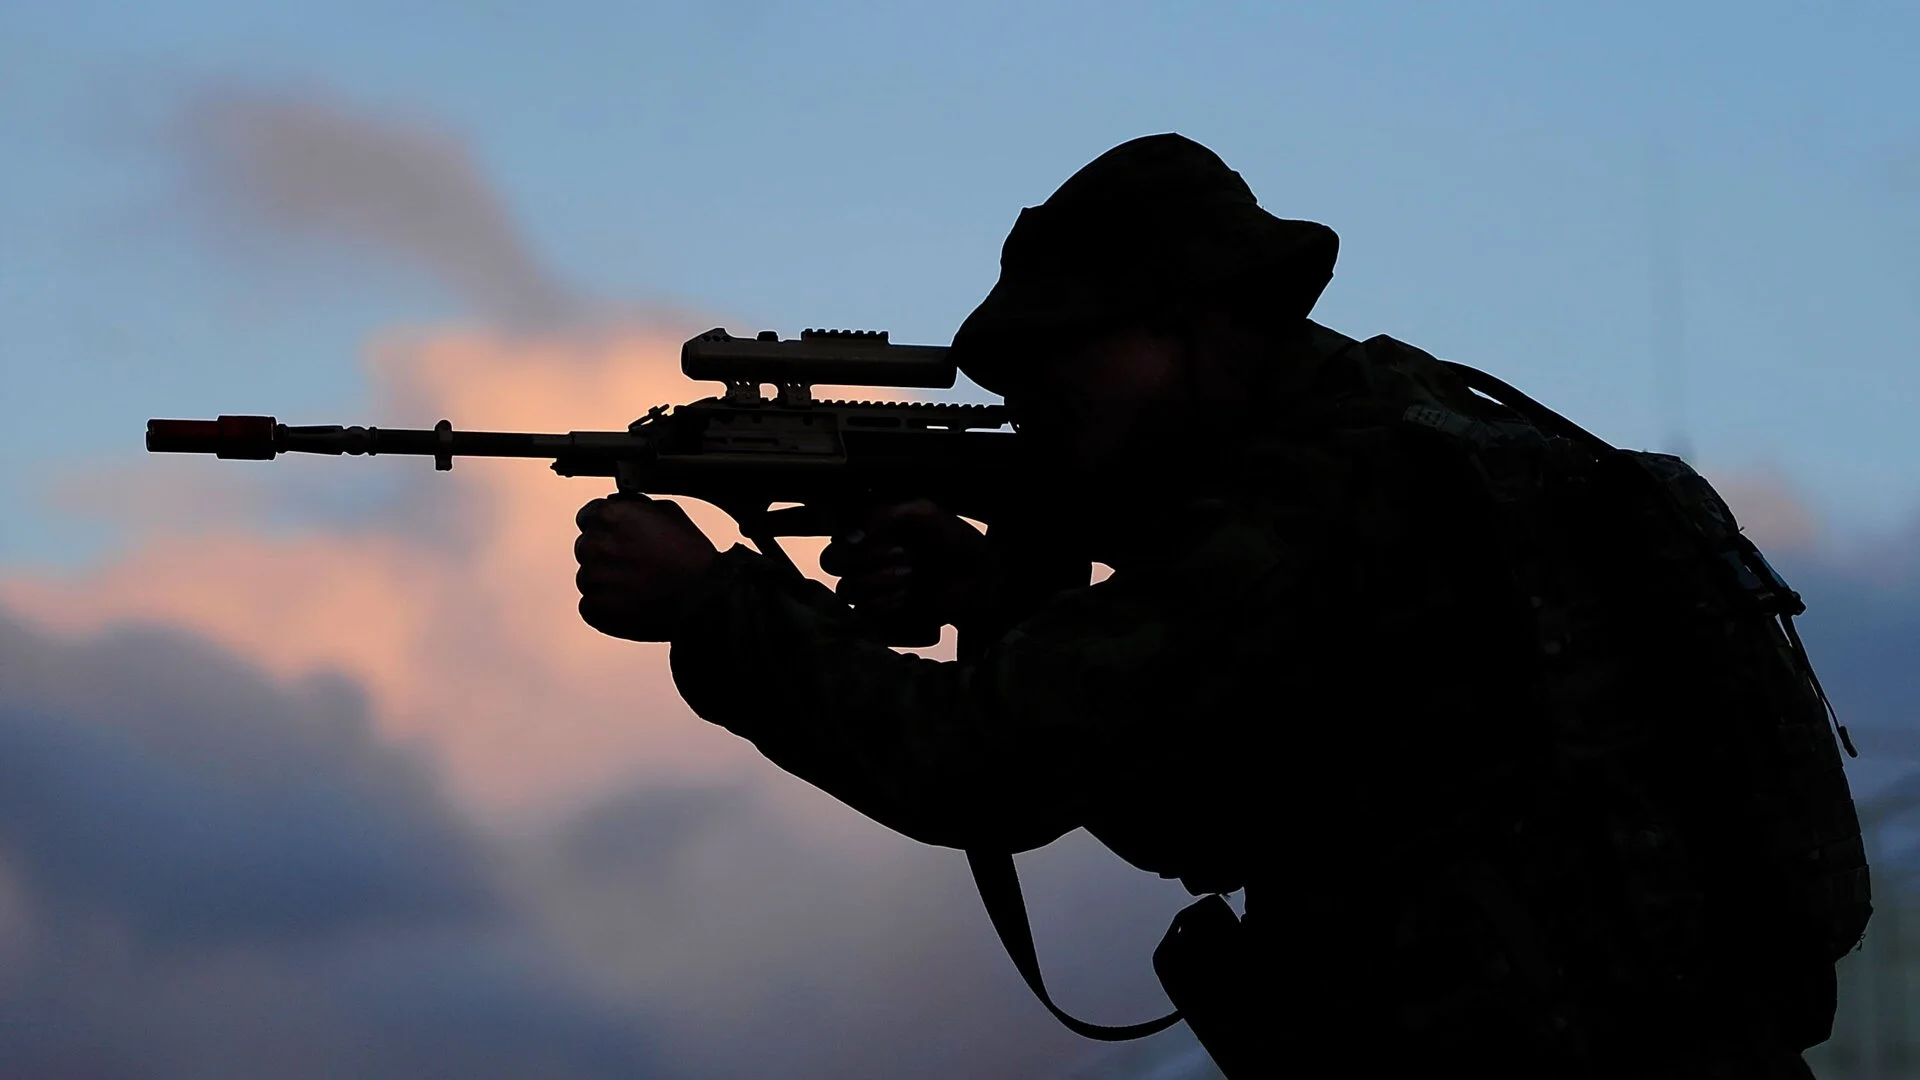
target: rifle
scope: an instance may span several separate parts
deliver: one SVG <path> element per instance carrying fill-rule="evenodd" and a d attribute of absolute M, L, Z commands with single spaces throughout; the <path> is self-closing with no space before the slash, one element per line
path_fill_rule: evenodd
<path fill-rule="evenodd" d="M 807 329 L 791 341 L 765 330 L 749 340 L 716 328 L 684 342 L 680 366 L 688 378 L 724 383 L 725 393 L 678 406 L 656 405 L 624 431 L 575 431 L 559 434 L 457 430 L 444 418 L 431 429 L 286 425 L 269 416 L 223 415 L 213 420 L 150 419 L 145 440 L 149 452 L 210 453 L 222 459 L 270 460 L 283 453 L 432 456 L 437 470 L 450 470 L 456 457 L 547 458 L 558 475 L 610 477 L 620 493 L 692 497 L 725 510 L 759 551 L 800 574 L 776 537 L 842 535 L 875 503 L 925 498 L 958 515 L 987 523 L 997 547 L 1005 547 L 1008 523 L 1045 496 L 1025 484 L 1017 435 L 1010 427 L 1004 404 L 814 400 L 814 385 L 952 389 L 957 373 L 946 347 L 892 344 L 885 331 Z M 1026 595 L 1088 582 L 1092 563 L 1054 555 L 1020 558 Z M 914 647 L 936 644 L 941 628 L 922 617 L 871 624 L 871 631 L 887 644 Z"/>
<path fill-rule="evenodd" d="M 977 625 L 959 628 L 957 653 L 968 660 L 1051 593 L 1089 583 L 1093 561 L 1051 536 L 1043 511 L 1048 493 L 1022 461 L 1021 443 L 1002 404 L 813 400 L 813 385 L 952 389 L 958 373 L 946 347 L 891 344 L 885 331 L 805 330 L 793 341 L 767 330 L 745 340 L 716 327 L 684 343 L 681 369 L 689 378 L 725 383 L 726 393 L 677 406 L 657 405 L 623 431 L 576 431 L 560 434 L 455 430 L 444 418 L 431 429 L 286 425 L 269 416 L 223 415 L 213 420 L 150 419 L 145 442 L 149 452 L 210 453 L 225 459 L 271 460 L 283 453 L 424 456 L 445 472 L 457 457 L 548 458 L 557 475 L 611 477 L 620 493 L 692 497 L 711 503 L 728 513 L 757 549 L 800 576 L 776 536 L 841 536 L 875 503 L 925 497 L 954 514 L 988 523 L 987 538 L 1000 559 L 1002 608 Z M 1179 1020 L 1177 1012 L 1143 1024 L 1114 1028 L 1080 1022 L 1052 1003 L 1042 980 L 1011 855 L 969 850 L 968 859 L 991 920 L 1024 980 L 1053 1015 L 1082 1036 L 1110 1040 L 1142 1037 Z M 889 645 L 920 647 L 938 643 L 941 626 L 911 615 L 903 619 L 867 620 L 866 632 Z"/>

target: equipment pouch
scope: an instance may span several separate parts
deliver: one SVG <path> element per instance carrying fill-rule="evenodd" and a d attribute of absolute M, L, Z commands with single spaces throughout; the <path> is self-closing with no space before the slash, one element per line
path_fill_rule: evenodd
<path fill-rule="evenodd" d="M 1265 1055 L 1256 1053 L 1257 1041 L 1253 968 L 1246 928 L 1221 895 L 1209 895 L 1180 911 L 1153 955 L 1153 966 L 1167 995 L 1224 1076 L 1233 1079 L 1265 1074 L 1260 1067 Z"/>

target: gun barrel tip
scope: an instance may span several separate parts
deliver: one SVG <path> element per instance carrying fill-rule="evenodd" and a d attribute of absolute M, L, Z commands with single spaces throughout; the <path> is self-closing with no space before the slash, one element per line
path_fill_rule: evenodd
<path fill-rule="evenodd" d="M 219 422 L 214 420 L 150 419 L 147 423 L 146 439 L 148 449 L 164 451 L 178 448 L 186 444 L 216 441 L 220 438 Z"/>
<path fill-rule="evenodd" d="M 246 456 L 256 456 L 259 449 L 269 449 L 269 455 L 277 422 L 273 417 L 255 416 L 223 416 L 213 420 L 193 419 L 150 419 L 147 424 L 146 447 L 150 452 L 215 453 L 232 457 L 237 450 Z"/>

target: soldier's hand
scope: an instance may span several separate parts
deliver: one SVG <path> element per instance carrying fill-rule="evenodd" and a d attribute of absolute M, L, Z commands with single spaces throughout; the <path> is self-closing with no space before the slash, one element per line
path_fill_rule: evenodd
<path fill-rule="evenodd" d="M 834 540 L 821 554 L 822 571 L 840 578 L 835 593 L 861 614 L 886 619 L 905 617 L 962 625 L 997 602 L 998 571 L 986 538 L 978 529 L 926 499 L 882 505 L 868 514 L 855 529 Z"/>
<path fill-rule="evenodd" d="M 575 581 L 581 596 L 578 610 L 584 621 L 604 634 L 636 641 L 671 641 L 687 597 L 718 553 L 716 548 L 678 504 L 629 494 L 587 502 L 575 517 L 580 534 L 573 548 L 580 568 Z"/>

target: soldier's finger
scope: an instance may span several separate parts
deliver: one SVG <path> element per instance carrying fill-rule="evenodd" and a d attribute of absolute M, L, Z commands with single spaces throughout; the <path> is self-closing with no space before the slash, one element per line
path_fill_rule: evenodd
<path fill-rule="evenodd" d="M 856 572 L 866 572 L 904 563 L 909 559 L 906 549 L 898 545 L 881 548 L 876 545 L 859 552 L 855 558 Z"/>
<path fill-rule="evenodd" d="M 611 527 L 631 526 L 643 522 L 663 505 L 641 495 L 621 493 L 605 498 L 601 517 Z"/>
<path fill-rule="evenodd" d="M 583 505 L 576 515 L 576 525 L 581 531 L 606 527 L 605 516 L 608 502 L 607 498 L 596 498 Z"/>
<path fill-rule="evenodd" d="M 873 537 L 864 526 L 865 512 L 858 516 L 859 523 L 834 536 L 821 554 L 821 565 L 824 572 L 837 576 L 856 571 L 861 559 L 872 550 Z"/>
<path fill-rule="evenodd" d="M 695 523 L 682 504 L 668 500 L 659 500 L 653 504 L 663 523 L 670 523 L 671 527 L 687 533 L 704 535 L 704 531 Z"/>
<path fill-rule="evenodd" d="M 882 536 L 891 539 L 923 533 L 930 524 L 951 516 L 931 500 L 920 498 L 898 502 L 881 504 L 871 509 L 863 520 L 863 528 L 870 536 Z"/>
<path fill-rule="evenodd" d="M 832 552 L 832 561 L 841 563 L 850 559 L 857 559 L 860 553 L 874 550 L 876 545 L 890 546 L 895 540 L 882 529 L 875 527 L 886 520 L 880 516 L 896 504 L 875 504 L 860 512 L 856 518 L 857 524 L 833 538 L 828 548 L 822 553 Z M 827 566 L 823 560 L 823 570 Z"/>
<path fill-rule="evenodd" d="M 577 563 L 584 565 L 615 562 L 621 559 L 626 552 L 621 539 L 611 530 L 593 529 L 579 533 L 573 545 L 573 552 Z"/>
<path fill-rule="evenodd" d="M 912 566 L 897 566 L 869 573 L 843 577 L 836 587 L 836 594 L 845 602 L 851 605 L 866 604 L 876 597 L 892 592 L 904 592 L 912 583 Z"/>
<path fill-rule="evenodd" d="M 890 542 L 903 544 L 939 558 L 959 553 L 976 544 L 983 537 L 978 528 L 954 514 L 925 499 L 915 503 L 903 504 L 874 525 L 875 530 L 884 532 Z"/>
<path fill-rule="evenodd" d="M 853 546 L 842 539 L 835 539 L 822 550 L 819 560 L 822 572 L 835 577 L 844 577 L 849 569 Z"/>
<path fill-rule="evenodd" d="M 603 566 L 595 564 L 581 566 L 576 572 L 575 578 L 576 590 L 583 595 L 605 595 L 617 590 L 624 580 Z"/>
<path fill-rule="evenodd" d="M 911 601 L 911 594 L 906 589 L 896 589 L 874 594 L 857 608 L 864 615 L 872 616 L 876 615 L 885 616 L 894 614 L 906 609 Z"/>
<path fill-rule="evenodd" d="M 588 559 L 580 564 L 575 575 L 576 587 L 596 589 L 615 592 L 645 589 L 655 584 L 655 577 L 648 569 L 635 567 L 631 564 L 622 560 L 599 558 L 590 552 Z"/>
<path fill-rule="evenodd" d="M 851 561 L 845 576 L 857 578 L 875 577 L 900 568 L 907 568 L 913 564 L 903 548 L 895 547 L 882 552 L 868 552 Z"/>
<path fill-rule="evenodd" d="M 909 558 L 905 549 L 898 545 L 882 548 L 875 544 L 856 546 L 837 543 L 822 551 L 821 564 L 823 572 L 840 577 L 864 574 L 892 565 L 904 564 Z"/>
<path fill-rule="evenodd" d="M 584 622 L 593 629 L 610 636 L 618 636 L 617 632 L 623 611 L 618 605 L 598 596 L 584 595 L 577 605 L 577 611 Z"/>
<path fill-rule="evenodd" d="M 898 611 L 906 608 L 910 601 L 910 594 L 905 590 L 892 590 L 885 592 L 878 592 L 862 596 L 856 600 L 841 599 L 852 609 L 862 615 L 882 614 Z"/>
<path fill-rule="evenodd" d="M 661 533 L 678 531 L 699 532 L 699 528 L 679 503 L 664 499 L 656 500 L 643 496 L 630 495 L 618 497 L 609 513 L 616 517 L 616 524 L 637 534 L 657 538 Z"/>

